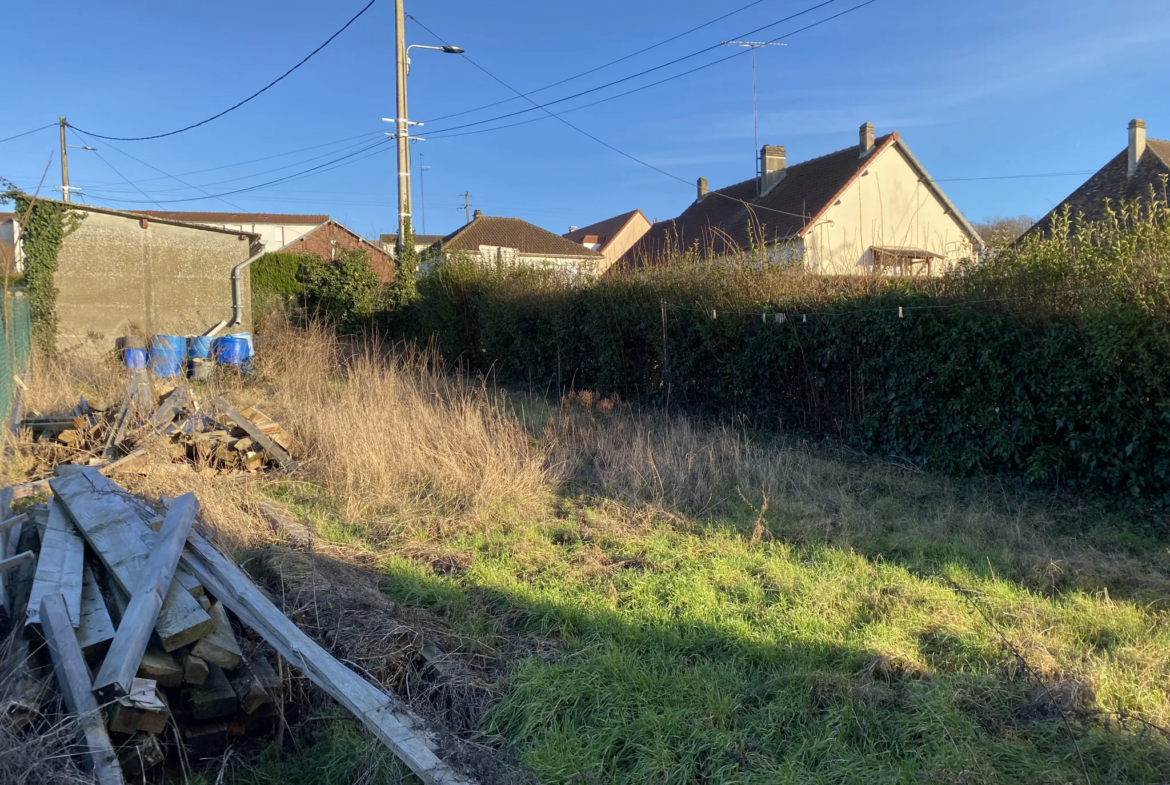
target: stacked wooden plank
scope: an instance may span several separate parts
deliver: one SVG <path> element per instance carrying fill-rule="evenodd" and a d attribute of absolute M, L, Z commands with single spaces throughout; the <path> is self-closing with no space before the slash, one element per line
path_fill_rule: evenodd
<path fill-rule="evenodd" d="M 293 455 L 297 448 L 293 439 L 278 423 L 255 407 L 236 410 L 217 396 L 203 405 L 186 385 L 178 385 L 156 402 L 151 391 L 149 377 L 144 373 L 131 376 L 121 406 L 110 410 L 97 410 L 82 400 L 70 414 L 26 417 L 20 424 L 35 445 L 56 448 L 36 453 L 45 469 L 67 460 L 75 464 L 96 466 L 109 464 L 121 455 L 132 453 L 150 440 L 162 440 L 172 461 L 189 463 L 223 474 L 241 472 L 254 473 L 270 469 L 292 470 L 296 465 Z"/>
<path fill-rule="evenodd" d="M 167 746 L 158 737 L 173 726 L 193 757 L 219 752 L 232 738 L 271 732 L 282 715 L 283 681 L 273 664 L 279 655 L 348 709 L 427 783 L 469 783 L 434 754 L 418 719 L 403 711 L 382 689 L 333 658 L 273 605 L 245 574 L 194 530 L 198 504 L 193 494 L 159 500 L 160 514 L 91 467 L 82 467 L 51 478 L 49 503 L 31 506 L 21 517 L 0 508 L 0 516 L 19 518 L 17 543 L 30 546 L 22 563 L 8 572 L 6 608 L 23 631 L 26 682 L 44 692 L 45 682 L 35 680 L 37 651 L 49 652 L 51 672 L 69 713 L 76 715 L 82 761 L 102 785 L 125 782 L 123 769 L 139 774 L 165 761 Z M 0 721 L 15 727 L 19 717 L 38 708 L 16 702 L 22 696 L 0 689 Z M 224 417 L 247 420 L 259 430 L 264 425 L 229 407 Z M 0 507 L 11 503 L 12 493 L 0 490 Z"/>

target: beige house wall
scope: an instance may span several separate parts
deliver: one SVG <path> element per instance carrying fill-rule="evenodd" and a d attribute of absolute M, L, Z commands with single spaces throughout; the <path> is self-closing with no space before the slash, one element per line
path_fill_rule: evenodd
<path fill-rule="evenodd" d="M 875 160 L 843 191 L 838 204 L 831 206 L 805 236 L 805 265 L 810 272 L 833 275 L 872 274 L 872 246 L 891 246 L 919 248 L 942 255 L 946 260 L 936 260 L 931 269 L 932 276 L 942 275 L 948 266 L 974 254 L 972 242 L 958 219 L 921 179 L 919 173 L 896 145 L 891 145 L 880 152 Z"/>
<path fill-rule="evenodd" d="M 250 237 L 149 220 L 145 229 L 137 217 L 77 210 L 83 217 L 78 228 L 64 239 L 59 251 L 55 285 L 58 291 L 56 306 L 59 321 L 57 344 L 63 350 L 86 348 L 102 351 L 114 350 L 116 338 L 136 330 L 154 334 L 199 335 L 232 314 L 231 269 L 249 257 L 252 246 Z M 232 331 L 251 330 L 249 276 L 242 277 L 243 322 Z"/>
<path fill-rule="evenodd" d="M 477 254 L 470 254 L 471 258 L 479 265 L 490 267 L 523 267 L 542 270 L 558 270 L 574 275 L 597 276 L 601 260 L 601 256 L 584 256 L 580 257 L 560 256 L 540 256 L 520 253 L 516 248 L 480 246 Z"/>
<path fill-rule="evenodd" d="M 602 252 L 602 259 L 598 265 L 598 274 L 604 274 L 650 229 L 651 223 L 641 212 L 637 212 Z"/>

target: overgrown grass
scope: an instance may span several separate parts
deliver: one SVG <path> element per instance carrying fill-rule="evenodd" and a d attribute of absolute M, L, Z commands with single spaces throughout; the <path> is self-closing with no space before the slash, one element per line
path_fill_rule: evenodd
<path fill-rule="evenodd" d="M 451 726 L 477 743 L 515 757 L 545 783 L 772 783 L 776 782 L 1149 783 L 1170 781 L 1170 744 L 1151 724 L 1170 727 L 1170 616 L 1166 519 L 1101 501 L 1044 495 L 988 479 L 955 480 L 820 447 L 712 427 L 581 394 L 562 402 L 512 396 L 440 371 L 427 358 L 370 346 L 342 346 L 324 333 L 270 330 L 258 377 L 227 392 L 271 408 L 303 445 L 302 469 L 294 477 L 227 480 L 194 474 L 119 478 L 144 492 L 197 490 L 206 520 L 243 551 L 269 544 L 272 535 L 253 513 L 256 502 L 274 497 L 292 506 L 322 539 L 311 558 L 276 549 L 247 564 L 277 580 L 276 589 L 328 643 L 387 680 L 419 707 L 408 661 L 420 638 L 439 641 L 454 663 L 493 680 L 477 692 L 489 711 L 458 712 L 448 691 L 445 711 L 472 724 Z M 315 742 L 247 755 L 225 770 L 228 782 L 394 782 L 399 772 L 363 755 L 344 722 L 312 731 Z M 397 658 L 398 670 L 379 667 L 379 653 Z"/>

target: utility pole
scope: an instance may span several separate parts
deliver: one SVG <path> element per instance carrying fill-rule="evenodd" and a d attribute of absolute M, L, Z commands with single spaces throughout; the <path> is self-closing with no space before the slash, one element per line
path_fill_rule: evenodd
<path fill-rule="evenodd" d="M 465 202 L 465 211 L 466 223 L 471 223 L 470 200 L 470 196 L 469 192 L 465 192 L 463 195 Z"/>
<path fill-rule="evenodd" d="M 432 168 L 423 164 L 425 155 L 420 152 L 419 158 L 420 162 L 419 170 L 420 172 L 420 202 L 421 224 L 422 233 L 426 235 L 425 216 L 425 171 Z"/>
<path fill-rule="evenodd" d="M 66 130 L 67 122 L 65 117 L 59 117 L 61 173 L 63 198 L 66 203 L 70 202 L 70 190 L 68 172 L 66 136 Z"/>
<path fill-rule="evenodd" d="M 736 46 L 750 49 L 751 57 L 752 81 L 753 118 L 754 132 L 754 146 L 753 155 L 756 161 L 758 175 L 760 147 L 758 129 L 758 113 L 756 67 L 756 49 L 769 46 L 788 46 L 784 43 L 774 42 L 744 41 L 723 41 L 721 45 L 730 46 Z"/>
<path fill-rule="evenodd" d="M 407 93 L 407 77 L 409 65 L 406 41 L 404 0 L 395 0 L 397 96 L 396 133 L 398 172 L 398 250 L 401 255 L 406 240 L 404 236 L 411 227 L 410 223 L 411 213 L 410 163 L 409 157 L 410 131 L 408 120 Z"/>

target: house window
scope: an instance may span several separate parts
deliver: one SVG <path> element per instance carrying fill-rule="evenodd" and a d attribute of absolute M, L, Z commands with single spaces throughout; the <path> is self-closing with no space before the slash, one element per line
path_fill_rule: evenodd
<path fill-rule="evenodd" d="M 882 276 L 921 277 L 930 277 L 935 264 L 945 259 L 942 255 L 922 249 L 907 247 L 874 246 L 871 250 L 874 274 Z"/>

